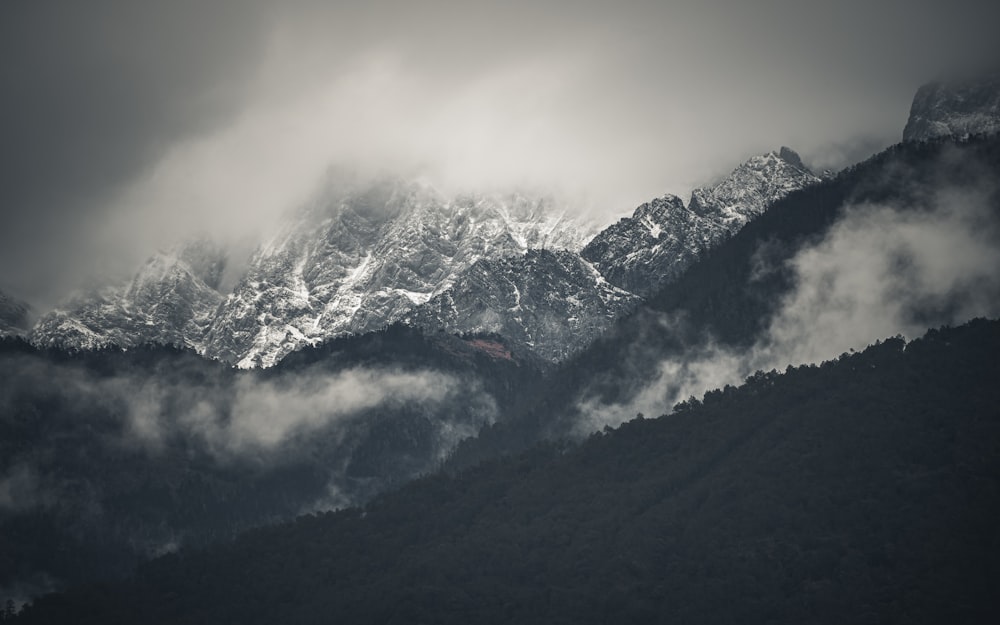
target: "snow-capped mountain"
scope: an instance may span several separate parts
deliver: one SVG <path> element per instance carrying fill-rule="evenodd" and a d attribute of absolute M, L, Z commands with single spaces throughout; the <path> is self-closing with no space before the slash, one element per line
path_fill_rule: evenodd
<path fill-rule="evenodd" d="M 804 166 L 798 154 L 785 146 L 778 151 L 752 157 L 716 184 L 694 190 L 687 207 L 678 196 L 668 195 L 639 206 L 631 217 L 623 218 L 597 235 L 582 251 L 582 256 L 595 265 L 610 283 L 644 297 L 676 277 L 704 251 L 736 232 L 750 220 L 764 212 L 770 204 L 794 191 L 817 183 L 821 179 Z"/>
<path fill-rule="evenodd" d="M 43 317 L 29 335 L 33 343 L 83 349 L 154 342 L 190 346 L 204 355 L 247 367 L 269 367 L 297 348 L 338 336 L 373 330 L 401 320 L 433 331 L 497 333 L 547 359 L 557 361 L 585 346 L 643 297 L 684 270 L 703 250 L 716 244 L 785 194 L 817 181 L 790 149 L 752 158 L 716 185 L 694 191 L 689 207 L 672 195 L 641 205 L 633 214 L 594 236 L 596 228 L 572 218 L 551 200 L 515 194 L 465 195 L 448 198 L 424 184 L 389 177 L 361 183 L 332 176 L 310 204 L 289 217 L 280 231 L 257 249 L 233 291 L 224 297 L 218 290 L 226 255 L 216 246 L 202 240 L 153 256 L 128 284 L 85 292 Z"/>
<path fill-rule="evenodd" d="M 903 133 L 903 141 L 917 141 L 943 137 L 962 137 L 973 134 L 989 134 L 1000 132 L 1000 71 L 983 77 L 926 84 L 918 90 L 913 100 L 909 117 Z"/>
<path fill-rule="evenodd" d="M 153 342 L 190 346 L 205 355 L 245 366 L 271 366 L 294 349 L 341 335 L 368 331 L 402 320 L 428 329 L 456 332 L 496 332 L 550 360 L 558 360 L 587 344 L 622 312 L 681 274 L 700 254 L 724 240 L 785 195 L 821 181 L 791 149 L 782 149 L 750 158 L 717 183 L 694 190 L 687 205 L 673 194 L 654 199 L 600 232 L 572 218 L 553 201 L 511 193 L 447 197 L 424 184 L 389 177 L 361 183 L 332 176 L 308 206 L 289 217 L 282 229 L 258 248 L 231 294 L 218 292 L 226 254 L 203 240 L 154 255 L 129 283 L 80 293 L 39 320 L 28 336 L 34 343 L 82 349 Z M 981 79 L 929 84 L 917 91 L 904 135 L 906 141 L 1000 131 L 1000 77 L 1000 72 Z M 23 333 L 28 313 L 0 298 L 0 333 Z"/>
<path fill-rule="evenodd" d="M 30 332 L 29 339 L 37 345 L 82 349 L 92 349 L 113 345 L 127 347 L 149 342 L 198 348 L 222 298 L 217 289 L 225 266 L 226 258 L 223 250 L 206 239 L 200 238 L 153 255 L 128 283 L 76 294 L 58 308 L 44 315 Z"/>
<path fill-rule="evenodd" d="M 254 255 L 245 276 L 222 305 L 205 338 L 204 353 L 246 366 L 270 366 L 298 347 L 338 335 L 368 331 L 390 324 L 450 287 L 462 273 L 480 260 L 520 255 L 532 248 L 579 249 L 591 232 L 549 202 L 520 195 L 464 196 L 448 199 L 427 186 L 389 178 L 353 188 L 333 185 Z"/>
<path fill-rule="evenodd" d="M 29 316 L 31 308 L 28 304 L 0 290 L 0 336 L 11 335 L 22 335 L 26 334 L 29 328 Z"/>
<path fill-rule="evenodd" d="M 615 320 L 639 301 L 638 297 L 608 283 L 595 268 L 575 252 L 532 249 L 521 255 L 481 259 L 460 275 L 451 286 L 406 317 L 407 323 L 429 329 L 439 329 L 454 333 L 482 332 L 499 334 L 516 345 L 524 345 L 540 357 L 553 361 L 561 360 L 588 344 L 604 332 Z"/>

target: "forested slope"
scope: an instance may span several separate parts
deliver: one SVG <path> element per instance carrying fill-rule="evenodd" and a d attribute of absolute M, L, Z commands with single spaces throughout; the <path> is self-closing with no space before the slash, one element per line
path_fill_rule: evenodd
<path fill-rule="evenodd" d="M 754 376 L 740 387 L 717 390 L 663 418 L 632 421 L 569 449 L 542 447 L 453 476 L 442 474 L 424 478 L 359 509 L 302 517 L 294 523 L 253 531 L 232 544 L 198 552 L 184 551 L 151 562 L 125 585 L 80 587 L 67 594 L 43 598 L 19 618 L 20 623 L 364 623 L 817 622 L 983 623 L 994 619 L 998 606 L 1000 542 L 1000 406 L 1000 322 L 977 320 L 958 328 L 933 331 L 910 344 L 895 338 L 827 363 Z"/>

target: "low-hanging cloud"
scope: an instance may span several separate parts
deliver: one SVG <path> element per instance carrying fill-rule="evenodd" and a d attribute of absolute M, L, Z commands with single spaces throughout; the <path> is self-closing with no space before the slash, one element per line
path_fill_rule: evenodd
<path fill-rule="evenodd" d="M 197 431 L 214 447 L 236 452 L 248 449 L 274 449 L 294 438 L 308 435 L 377 407 L 398 407 L 405 404 L 436 405 L 453 396 L 458 386 L 457 379 L 435 371 L 408 371 L 356 368 L 329 375 L 307 376 L 303 379 L 260 382 L 246 376 L 238 381 L 231 419 L 226 423 L 210 418 L 201 411 L 189 413 L 182 418 L 183 423 Z"/>
<path fill-rule="evenodd" d="M 358 367 L 336 372 L 309 372 L 272 378 L 248 374 L 240 376 L 228 387 L 184 387 L 152 378 L 138 380 L 127 377 L 101 381 L 93 387 L 109 393 L 111 401 L 123 402 L 124 444 L 139 445 L 154 453 L 178 435 L 199 444 L 223 461 L 239 460 L 247 456 L 276 460 L 304 437 L 319 433 L 335 439 L 339 436 L 337 426 L 376 408 L 395 409 L 405 406 L 420 406 L 430 409 L 452 399 L 462 386 L 454 376 L 430 370 L 404 371 L 391 368 L 366 368 Z"/>
<path fill-rule="evenodd" d="M 901 211 L 889 206 L 853 206 L 820 244 L 801 251 L 789 262 L 796 275 L 797 288 L 785 299 L 779 313 L 770 323 L 767 342 L 757 347 L 755 359 L 761 366 L 815 362 L 834 357 L 850 348 L 859 349 L 879 339 L 899 334 L 913 338 L 932 326 L 961 323 L 977 316 L 996 316 L 1000 311 L 1000 238 L 997 216 L 982 193 L 954 190 L 942 192 L 926 209 Z"/>
<path fill-rule="evenodd" d="M 584 433 L 631 419 L 638 413 L 655 416 L 666 413 L 679 402 L 727 384 L 738 384 L 753 372 L 829 360 L 849 350 L 859 350 L 879 340 L 900 334 L 913 339 L 932 327 L 959 324 L 976 317 L 1000 317 L 1000 220 L 989 183 L 984 189 L 947 188 L 924 200 L 920 206 L 903 209 L 891 205 L 867 204 L 851 205 L 818 243 L 803 248 L 787 261 L 796 286 L 785 296 L 763 335 L 748 351 L 737 351 L 710 341 L 659 362 L 656 379 L 626 400 L 608 406 L 591 397 L 579 405 L 581 419 L 577 431 Z"/>
<path fill-rule="evenodd" d="M 180 367 L 167 371 L 106 374 L 71 363 L 52 362 L 26 356 L 7 355 L 3 364 L 9 383 L 0 388 L 0 410 L 31 423 L 32 405 L 42 401 L 47 409 L 68 413 L 73 422 L 63 436 L 78 437 L 82 447 L 159 459 L 180 449 L 224 468 L 251 465 L 266 470 L 301 461 L 301 450 L 319 446 L 333 455 L 321 463 L 330 474 L 331 489 L 336 489 L 337 473 L 350 463 L 355 445 L 365 438 L 368 421 L 381 417 L 427 420 L 431 430 L 423 466 L 432 467 L 464 439 L 497 417 L 496 403 L 475 382 L 433 369 L 403 369 L 395 367 L 354 367 L 336 371 L 315 368 L 279 375 L 257 372 L 226 373 L 221 366 L 213 373 L 192 378 Z M 64 473 L 73 463 L 62 463 L 59 442 L 42 437 L 29 447 L 9 449 L 13 455 L 0 461 L 0 512 L 17 512 L 75 501 L 86 507 L 100 500 L 100 478 L 100 465 L 87 464 L 80 475 Z"/>

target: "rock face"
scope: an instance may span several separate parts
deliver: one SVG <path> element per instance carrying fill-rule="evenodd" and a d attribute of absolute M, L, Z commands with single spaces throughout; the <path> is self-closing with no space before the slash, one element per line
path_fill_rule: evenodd
<path fill-rule="evenodd" d="M 959 138 L 973 134 L 989 134 L 1000 132 L 1000 72 L 976 79 L 929 83 L 919 88 L 914 98 L 908 120 L 903 132 L 903 141 L 918 141 L 944 137 L 954 137 Z"/>
<path fill-rule="evenodd" d="M 26 334 L 29 329 L 29 315 L 31 308 L 27 303 L 15 298 L 0 290 L 0 336 L 12 335 L 19 336 Z"/>
<path fill-rule="evenodd" d="M 428 329 L 440 329 L 454 333 L 482 332 L 499 334 L 514 344 L 526 347 L 542 358 L 554 361 L 563 359 L 597 338 L 622 314 L 639 302 L 639 298 L 610 284 L 588 263 L 576 253 L 568 251 L 528 250 L 525 254 L 493 259 L 482 259 L 460 275 L 452 286 L 417 309 L 405 319 L 407 323 Z"/>
<path fill-rule="evenodd" d="M 722 225 L 729 234 L 733 234 L 752 219 L 760 215 L 774 202 L 795 191 L 819 182 L 820 178 L 805 166 L 796 152 L 787 147 L 781 147 L 779 151 L 755 156 L 737 167 L 726 177 L 715 185 L 694 190 L 689 203 L 690 210 Z"/>
<path fill-rule="evenodd" d="M 609 282 L 630 292 L 645 296 L 662 284 L 677 276 L 712 242 L 721 238 L 722 230 L 719 224 L 698 214 L 686 207 L 681 199 L 671 194 L 637 207 L 631 218 L 624 218 L 603 231 L 584 248 L 581 255 L 594 265 Z"/>
<path fill-rule="evenodd" d="M 704 251 L 736 232 L 750 220 L 764 212 L 769 205 L 794 191 L 818 183 L 820 179 L 804 166 L 797 153 L 783 146 L 779 151 L 752 157 L 715 185 L 695 189 L 687 206 L 676 196 L 668 195 L 638 207 L 632 217 L 622 219 L 597 235 L 582 251 L 582 256 L 594 264 L 610 283 L 641 296 L 646 296 L 676 277 Z"/>
<path fill-rule="evenodd" d="M 561 360 L 596 339 L 623 312 L 686 269 L 700 253 L 730 235 L 780 197 L 817 181 L 793 151 L 785 149 L 749 159 L 716 185 L 696 190 L 688 206 L 674 195 L 655 199 L 591 239 L 594 229 L 572 219 L 551 201 L 516 194 L 446 197 L 424 185 L 389 177 L 362 183 L 331 178 L 312 202 L 289 218 L 277 234 L 258 248 L 232 292 L 225 296 L 218 291 L 226 255 L 204 240 L 153 256 L 128 284 L 79 295 L 41 319 L 29 336 L 35 344 L 85 349 L 153 342 L 188 346 L 205 355 L 246 367 L 270 367 L 296 349 L 341 335 L 364 333 L 402 320 L 432 331 L 496 333 L 550 361 Z"/>
<path fill-rule="evenodd" d="M 29 335 L 30 340 L 37 345 L 79 349 L 92 349 L 113 345 L 128 347 L 146 343 L 156 343 L 197 348 L 223 298 L 217 290 L 225 264 L 225 255 L 222 249 L 202 238 L 152 256 L 129 283 L 78 294 L 40 319 Z"/>
<path fill-rule="evenodd" d="M 517 196 L 462 196 L 449 200 L 427 187 L 394 179 L 386 179 L 355 189 L 332 188 L 254 255 L 247 273 L 221 307 L 205 339 L 206 354 L 234 362 L 243 367 L 270 366 L 295 349 L 334 336 L 377 329 L 398 320 L 414 309 L 450 287 L 463 272 L 479 261 L 523 254 L 528 249 L 545 247 L 578 249 L 589 234 L 546 201 Z"/>

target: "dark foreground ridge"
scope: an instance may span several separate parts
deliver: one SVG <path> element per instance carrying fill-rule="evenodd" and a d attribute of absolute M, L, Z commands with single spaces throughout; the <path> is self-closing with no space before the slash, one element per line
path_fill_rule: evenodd
<path fill-rule="evenodd" d="M 295 522 L 250 532 L 231 544 L 169 555 L 142 566 L 136 576 L 122 584 L 84 587 L 39 599 L 15 623 L 597 623 L 601 622 L 766 623 L 984 623 L 996 616 L 1000 585 L 1000 413 L 1000 322 L 977 320 L 957 328 L 934 331 L 911 343 L 895 338 L 834 361 L 753 376 L 743 386 L 715 391 L 663 418 L 633 421 L 567 451 L 545 446 L 453 476 L 443 474 L 424 478 L 359 509 L 302 517 Z"/>

